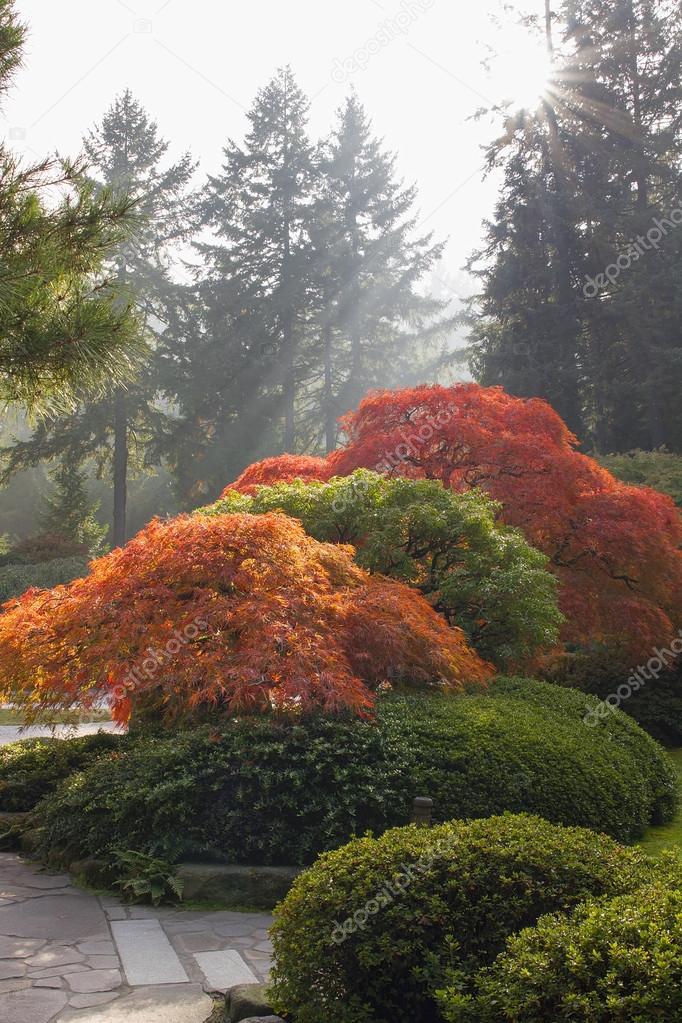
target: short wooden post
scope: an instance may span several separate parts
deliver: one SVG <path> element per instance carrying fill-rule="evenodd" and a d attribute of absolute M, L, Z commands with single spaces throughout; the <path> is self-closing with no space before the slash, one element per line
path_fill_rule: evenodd
<path fill-rule="evenodd" d="M 412 822 L 418 826 L 423 827 L 429 827 L 432 821 L 433 803 L 432 799 L 425 797 L 416 797 L 413 802 L 413 809 Z"/>

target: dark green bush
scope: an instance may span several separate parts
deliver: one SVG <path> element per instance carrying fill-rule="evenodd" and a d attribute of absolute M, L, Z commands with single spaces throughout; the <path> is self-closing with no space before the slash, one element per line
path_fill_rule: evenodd
<path fill-rule="evenodd" d="M 546 1023 L 644 1023 L 682 1020 L 682 891 L 660 883 L 641 888 L 634 894 L 622 896 L 606 902 L 579 907 L 571 917 L 546 916 L 533 927 L 510 939 L 507 949 L 478 981 L 476 997 L 469 1001 L 454 987 L 444 992 L 441 1001 L 444 1018 L 451 1023 Z"/>
<path fill-rule="evenodd" d="M 626 453 L 597 456 L 598 461 L 619 479 L 630 484 L 648 486 L 671 496 L 678 506 L 682 506 L 682 455 L 661 450 L 650 451 L 634 450 Z"/>
<path fill-rule="evenodd" d="M 244 718 L 169 736 L 130 737 L 130 749 L 104 758 L 72 778 L 39 807 L 46 851 L 67 849 L 72 860 L 103 855 L 122 847 L 172 859 L 198 856 L 232 862 L 271 864 L 307 864 L 320 852 L 337 847 L 354 835 L 409 823 L 413 798 L 423 794 L 434 799 L 436 820 L 485 816 L 506 811 L 529 811 L 561 823 L 586 825 L 628 841 L 640 835 L 648 823 L 669 820 L 676 804 L 675 775 L 665 753 L 627 717 L 617 713 L 593 730 L 582 722 L 590 697 L 529 680 L 502 680 L 487 694 L 409 698 L 392 696 L 381 701 L 376 722 L 314 718 L 300 724 L 261 718 Z"/>
<path fill-rule="evenodd" d="M 86 574 L 88 562 L 86 557 L 72 556 L 42 563 L 28 564 L 9 564 L 0 568 L 0 604 L 22 594 L 30 587 L 34 587 L 43 589 L 70 582 L 74 579 Z"/>
<path fill-rule="evenodd" d="M 676 666 L 672 665 L 656 679 L 652 678 L 620 704 L 620 709 L 633 718 L 656 739 L 668 745 L 677 746 L 682 745 L 682 661 Z M 597 647 L 593 649 L 568 653 L 553 661 L 544 672 L 545 678 L 554 684 L 571 687 L 595 695 L 603 700 L 617 692 L 619 687 L 627 682 L 632 670 L 620 651 L 616 651 L 603 647 Z"/>
<path fill-rule="evenodd" d="M 0 812 L 19 812 L 31 810 L 39 800 L 51 792 L 67 777 L 89 764 L 101 754 L 125 747 L 127 741 L 124 737 L 102 731 L 93 734 L 70 739 L 42 738 L 22 740 L 0 747 Z"/>
<path fill-rule="evenodd" d="M 299 878 L 277 910 L 273 934 L 276 964 L 273 977 L 274 1009 L 303 1023 L 430 1023 L 440 1018 L 433 999 L 446 976 L 466 991 L 472 977 L 503 950 L 507 937 L 534 923 L 543 913 L 571 909 L 587 897 L 626 892 L 656 875 L 657 865 L 637 850 L 630 850 L 588 830 L 561 828 L 533 816 L 506 816 L 471 822 L 452 822 L 429 830 L 413 827 L 391 830 L 378 839 L 364 838 L 323 856 Z"/>

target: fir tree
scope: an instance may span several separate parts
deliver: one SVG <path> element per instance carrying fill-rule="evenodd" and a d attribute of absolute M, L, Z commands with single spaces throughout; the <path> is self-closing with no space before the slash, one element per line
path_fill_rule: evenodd
<path fill-rule="evenodd" d="M 87 475 L 73 460 L 63 458 L 49 475 L 54 487 L 53 492 L 44 498 L 44 508 L 41 518 L 41 524 L 45 533 L 58 535 L 75 544 L 83 545 L 92 556 L 102 553 L 107 530 L 104 526 L 99 525 L 95 517 L 98 506 L 89 499 L 86 487 Z"/>
<path fill-rule="evenodd" d="M 384 151 L 355 92 L 351 94 L 337 114 L 337 124 L 322 148 L 319 164 L 319 196 L 315 209 L 315 249 L 313 263 L 317 276 L 321 306 L 318 346 L 322 385 L 318 387 L 326 451 L 336 446 L 336 418 L 362 398 L 369 388 L 397 384 L 407 363 L 415 361 L 417 343 L 434 342 L 446 335 L 453 322 L 442 317 L 445 305 L 418 292 L 418 285 L 440 259 L 443 245 L 432 245 L 431 235 L 416 235 L 415 188 L 406 188 L 396 179 L 395 156 Z"/>

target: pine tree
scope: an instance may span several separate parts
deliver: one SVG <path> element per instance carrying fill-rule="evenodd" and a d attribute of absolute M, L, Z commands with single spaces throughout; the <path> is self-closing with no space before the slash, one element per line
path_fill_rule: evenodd
<path fill-rule="evenodd" d="M 128 90 L 116 99 L 99 126 L 86 137 L 84 147 L 96 191 L 132 195 L 137 203 L 137 231 L 111 258 L 110 272 L 119 289 L 137 309 L 139 320 L 145 324 L 150 343 L 146 361 L 130 385 L 114 388 L 98 402 L 82 404 L 70 416 L 40 423 L 30 441 L 18 443 L 10 453 L 8 473 L 62 455 L 79 465 L 89 458 L 94 459 L 99 475 L 110 471 L 113 483 L 113 542 L 117 547 L 127 540 L 127 497 L 129 476 L 160 457 L 168 419 L 160 394 L 173 359 L 164 339 L 172 319 L 177 290 L 172 275 L 172 256 L 175 247 L 186 239 L 192 224 L 193 200 L 188 186 L 195 167 L 188 154 L 164 168 L 169 144 L 158 136 L 158 128 Z"/>
<path fill-rule="evenodd" d="M 63 458 L 49 474 L 55 490 L 44 498 L 44 508 L 41 518 L 41 524 L 45 533 L 58 535 L 75 544 L 83 545 L 91 556 L 102 554 L 107 528 L 99 525 L 95 517 L 98 506 L 89 499 L 86 487 L 87 475 L 73 460 Z"/>
<path fill-rule="evenodd" d="M 130 375 L 135 357 L 138 326 L 126 303 L 120 300 L 106 271 L 108 258 L 130 231 L 132 211 L 131 197 L 102 190 L 96 191 L 84 175 L 82 163 L 47 161 L 26 167 L 7 147 L 0 147 L 0 400 L 25 406 L 34 413 L 72 408 L 83 391 L 100 392 L 113 381 L 123 381 Z M 17 17 L 13 0 L 0 0 L 0 94 L 7 92 L 22 58 L 26 30 Z"/>

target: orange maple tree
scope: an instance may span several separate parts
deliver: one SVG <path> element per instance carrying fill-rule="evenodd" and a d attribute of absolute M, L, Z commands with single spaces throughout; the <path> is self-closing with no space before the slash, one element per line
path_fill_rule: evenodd
<path fill-rule="evenodd" d="M 240 476 L 224 490 L 221 496 L 225 497 L 228 492 L 236 491 L 253 497 L 258 486 L 279 482 L 292 482 L 298 479 L 305 481 L 318 480 L 325 480 L 329 478 L 329 466 L 324 458 L 314 456 L 282 454 L 278 456 L 270 457 L 248 466 Z"/>
<path fill-rule="evenodd" d="M 168 720 L 202 703 L 231 711 L 369 711 L 375 688 L 393 678 L 410 685 L 441 685 L 456 691 L 467 681 L 485 682 L 493 671 L 468 645 L 463 633 L 449 628 L 424 599 L 408 587 L 365 572 L 353 562 L 353 548 L 321 543 L 307 536 L 298 522 L 278 513 L 258 516 L 233 514 L 214 517 L 182 516 L 167 522 L 155 520 L 123 548 L 92 562 L 88 577 L 45 591 L 33 589 L 5 605 L 0 618 L 0 697 L 18 704 L 34 719 L 49 711 L 109 700 L 116 721 L 127 722 L 136 699 L 152 691 Z"/>
<path fill-rule="evenodd" d="M 633 657 L 651 656 L 655 645 L 669 643 L 682 623 L 682 527 L 678 510 L 670 498 L 651 489 L 623 484 L 591 458 L 577 450 L 578 441 L 546 401 L 511 397 L 500 388 L 485 388 L 472 383 L 449 387 L 431 386 L 373 393 L 341 420 L 347 443 L 325 459 L 318 480 L 347 475 L 361 467 L 396 476 L 436 479 L 457 491 L 480 487 L 503 505 L 503 522 L 522 528 L 528 540 L 549 556 L 550 566 L 561 583 L 561 607 L 567 619 L 563 638 L 568 642 L 617 644 Z M 268 483 L 277 482 L 270 473 Z"/>

